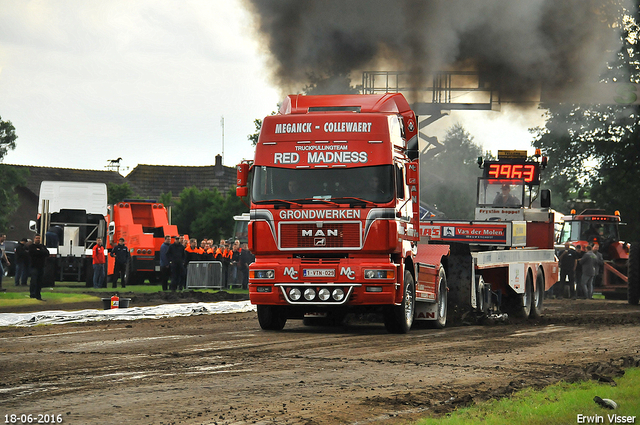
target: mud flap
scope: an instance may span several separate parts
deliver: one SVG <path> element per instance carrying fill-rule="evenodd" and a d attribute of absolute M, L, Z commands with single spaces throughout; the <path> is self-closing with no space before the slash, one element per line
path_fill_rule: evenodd
<path fill-rule="evenodd" d="M 436 321 L 436 314 L 438 305 L 437 303 L 415 302 L 415 311 L 414 320 L 419 321 Z"/>

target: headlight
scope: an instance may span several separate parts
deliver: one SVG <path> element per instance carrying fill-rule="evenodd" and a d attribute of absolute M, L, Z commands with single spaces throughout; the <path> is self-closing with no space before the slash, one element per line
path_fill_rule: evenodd
<path fill-rule="evenodd" d="M 300 290 L 296 288 L 294 288 L 289 291 L 289 296 L 292 301 L 296 301 L 300 299 L 302 295 Z"/>
<path fill-rule="evenodd" d="M 369 269 L 371 270 L 364 270 L 364 275 L 365 279 L 394 279 L 395 277 L 395 270 L 394 270 Z"/>
<path fill-rule="evenodd" d="M 334 289 L 332 293 L 332 298 L 336 301 L 340 301 L 344 298 L 344 294 L 345 295 L 343 290 L 339 288 L 335 289 Z"/>
<path fill-rule="evenodd" d="M 257 279 L 274 279 L 275 275 L 275 274 L 274 270 L 251 270 L 249 274 L 250 278 Z"/>
<path fill-rule="evenodd" d="M 304 292 L 304 298 L 308 301 L 312 301 L 315 297 L 316 293 L 314 289 L 311 288 L 307 288 Z"/>
<path fill-rule="evenodd" d="M 318 293 L 318 298 L 319 296 L 320 300 L 325 301 L 329 299 L 331 295 L 329 289 L 325 288 L 321 288 Z"/>

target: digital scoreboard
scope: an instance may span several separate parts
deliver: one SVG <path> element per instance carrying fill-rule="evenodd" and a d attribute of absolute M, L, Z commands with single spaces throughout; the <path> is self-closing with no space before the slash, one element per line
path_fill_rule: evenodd
<path fill-rule="evenodd" d="M 529 185 L 536 185 L 540 184 L 540 164 L 536 162 L 506 161 L 484 161 L 484 178 L 493 179 L 518 180 L 524 180 L 525 183 Z"/>

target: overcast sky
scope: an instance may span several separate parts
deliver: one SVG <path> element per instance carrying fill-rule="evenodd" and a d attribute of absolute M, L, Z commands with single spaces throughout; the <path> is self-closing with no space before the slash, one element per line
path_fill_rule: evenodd
<path fill-rule="evenodd" d="M 190 0 L 172 1 L 150 0 L 64 0 L 56 1 L 0 0 L 0 118 L 13 122 L 18 136 L 16 149 L 8 153 L 3 162 L 13 164 L 104 170 L 110 159 L 122 158 L 121 174 L 126 174 L 139 164 L 180 165 L 209 165 L 214 163 L 216 154 L 222 153 L 222 118 L 224 115 L 224 164 L 230 166 L 253 156 L 253 150 L 246 136 L 254 132 L 254 119 L 263 117 L 275 109 L 283 94 L 270 82 L 264 45 L 252 32 L 251 19 L 239 0 Z M 501 112 L 457 112 L 439 122 L 437 127 L 425 132 L 442 136 L 448 126 L 460 121 L 479 144 L 488 150 L 529 148 L 532 137 L 526 129 L 543 123 L 540 111 L 510 113 L 507 107 Z M 362 81 L 359 75 L 351 77 L 354 82 Z"/>

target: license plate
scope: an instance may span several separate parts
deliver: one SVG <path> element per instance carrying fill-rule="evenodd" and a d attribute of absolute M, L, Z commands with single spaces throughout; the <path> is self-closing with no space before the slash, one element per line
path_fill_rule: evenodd
<path fill-rule="evenodd" d="M 306 277 L 335 277 L 335 270 L 333 269 L 304 269 L 303 272 L 303 276 Z"/>

